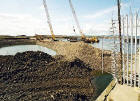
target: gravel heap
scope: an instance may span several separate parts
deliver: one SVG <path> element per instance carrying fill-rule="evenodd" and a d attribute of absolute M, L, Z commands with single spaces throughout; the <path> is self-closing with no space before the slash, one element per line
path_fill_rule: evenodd
<path fill-rule="evenodd" d="M 93 95 L 93 87 L 91 84 L 90 72 L 93 71 L 84 62 L 77 58 L 71 61 L 65 61 L 60 59 L 56 59 L 46 53 L 41 52 L 37 51 L 39 52 L 27 51 L 29 52 L 18 53 L 14 56 L 0 56 L 0 100 L 3 101 L 16 101 L 20 100 L 45 101 L 81 101 L 79 100 L 85 101 L 89 101 Z"/>
<path fill-rule="evenodd" d="M 67 60 L 71 60 L 75 59 L 76 56 L 78 58 L 85 63 L 90 65 L 90 67 L 95 69 L 98 70 L 102 70 L 102 50 L 99 49 L 94 47 L 90 44 L 89 44 L 82 42 L 63 42 L 59 41 L 57 42 L 47 42 L 41 43 L 43 42 L 37 42 L 37 44 L 51 49 L 57 52 L 57 54 L 64 56 Z M 105 51 L 104 49 L 104 71 L 109 72 L 110 72 L 112 64 L 112 62 L 111 51 Z"/>

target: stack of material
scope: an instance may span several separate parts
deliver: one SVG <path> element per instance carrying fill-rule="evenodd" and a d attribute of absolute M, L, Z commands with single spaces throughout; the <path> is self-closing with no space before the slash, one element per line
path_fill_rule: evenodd
<path fill-rule="evenodd" d="M 3 101 L 12 101 L 23 100 L 44 101 L 53 100 L 58 101 L 67 100 L 71 101 L 84 100 L 89 100 L 92 98 L 94 90 L 93 86 L 91 85 L 91 81 L 90 72 L 92 71 L 85 63 L 78 59 L 75 59 L 71 61 L 68 61 L 58 60 L 45 53 L 40 52 L 36 52 L 28 51 L 30 52 L 18 53 L 14 56 L 0 56 L 0 100 Z"/>

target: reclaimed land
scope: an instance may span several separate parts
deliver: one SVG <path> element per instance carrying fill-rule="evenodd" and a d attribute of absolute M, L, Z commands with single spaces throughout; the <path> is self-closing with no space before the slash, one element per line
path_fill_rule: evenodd
<path fill-rule="evenodd" d="M 37 101 L 78 101 L 80 100 L 85 101 L 89 101 L 95 96 L 97 96 L 97 91 L 96 86 L 92 84 L 91 79 L 92 78 L 101 75 L 101 50 L 93 47 L 83 42 L 60 42 L 62 41 L 56 42 L 49 41 L 45 42 L 38 42 L 32 41 L 34 45 L 35 44 L 36 44 L 47 47 L 56 51 L 57 55 L 53 57 L 45 53 L 41 52 L 35 52 L 31 51 L 20 53 L 18 53 L 14 56 L 0 56 L 0 100 L 3 101 L 21 101 L 25 100 L 30 101 L 28 100 Z M 108 72 L 110 71 L 111 61 L 112 61 L 111 54 L 109 51 L 104 51 L 104 67 L 105 67 L 104 71 Z M 27 40 L 30 42 L 28 43 L 27 42 L 19 43 L 23 41 L 20 38 L 20 42 L 16 41 L 9 45 L 25 44 L 30 44 L 31 40 Z M 9 40 L 4 46 L 8 46 L 10 42 Z M 4 42 L 6 41 L 1 41 Z"/>
<path fill-rule="evenodd" d="M 91 82 L 91 73 L 95 73 L 95 75 L 97 75 L 97 71 L 99 74 L 100 72 L 95 70 L 90 68 L 89 66 L 79 59 L 75 59 L 72 61 L 64 61 L 60 56 L 58 60 L 58 56 L 55 58 L 47 54 L 48 53 L 39 52 L 27 51 L 29 52 L 18 53 L 14 56 L 0 56 L 0 100 L 3 101 L 21 101 L 25 100 L 30 101 L 28 100 L 37 101 L 62 101 L 66 100 L 73 101 L 83 100 L 84 101 L 89 101 L 95 94 L 96 96 L 96 87 L 93 86 Z"/>
<path fill-rule="evenodd" d="M 72 59 L 78 58 L 84 62 L 90 65 L 90 67 L 98 70 L 100 69 L 101 71 L 102 67 L 102 51 L 100 50 L 101 49 L 95 48 L 93 46 L 83 42 L 82 41 L 78 42 L 66 42 L 58 41 L 54 42 L 50 41 L 40 42 L 38 40 L 37 44 L 51 49 L 57 52 L 57 55 L 61 55 L 65 57 L 65 59 L 69 61 L 70 60 L 74 60 Z M 110 72 L 112 63 L 112 55 L 111 51 L 104 51 L 104 71 L 109 72 Z"/>

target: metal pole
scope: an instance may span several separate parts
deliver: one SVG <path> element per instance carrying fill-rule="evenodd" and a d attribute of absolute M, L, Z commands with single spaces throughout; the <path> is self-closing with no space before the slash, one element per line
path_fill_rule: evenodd
<path fill-rule="evenodd" d="M 103 49 L 103 36 L 102 38 L 102 73 L 103 75 L 103 71 L 104 67 L 103 69 L 104 64 L 104 60 L 103 53 L 104 52 Z"/>
<path fill-rule="evenodd" d="M 114 74 L 114 78 L 116 78 L 116 57 L 115 50 L 116 52 L 115 48 L 116 49 L 115 45 L 116 43 L 115 38 L 114 25 L 115 24 L 112 19 L 112 27 L 113 31 L 111 32 L 113 32 L 114 42 L 114 50 L 113 54 L 114 60 L 114 72 L 113 70 Z"/>
<path fill-rule="evenodd" d="M 139 37 L 139 81 L 138 85 L 139 85 L 138 87 L 140 87 L 140 39 Z M 137 27 L 139 27 L 138 25 Z"/>
<path fill-rule="evenodd" d="M 117 0 L 118 10 L 118 15 L 119 29 L 119 33 L 120 47 L 120 56 L 121 66 L 121 70 L 122 70 L 123 66 L 122 65 L 122 42 L 121 29 L 121 20 L 120 7 L 120 0 Z M 122 74 L 120 73 L 120 78 L 122 78 Z M 121 71 L 119 71 L 121 72 L 123 71 Z"/>
<path fill-rule="evenodd" d="M 122 51 L 123 55 L 122 53 L 123 57 L 123 84 L 125 84 L 125 65 L 124 62 L 125 64 L 124 57 L 124 48 L 125 50 L 124 37 L 125 30 L 124 21 L 124 16 L 123 19 L 123 31 L 122 44 Z"/>
<path fill-rule="evenodd" d="M 133 15 L 131 11 L 131 85 L 132 87 L 133 79 L 133 62 L 132 64 L 133 60 Z"/>
<path fill-rule="evenodd" d="M 136 22 L 136 28 L 135 41 L 135 60 L 134 73 L 134 77 L 135 75 L 134 80 L 134 86 L 136 86 L 136 76 L 137 72 L 136 74 L 137 61 L 137 11 L 136 13 L 136 20 L 135 18 Z"/>
<path fill-rule="evenodd" d="M 127 86 L 129 82 L 129 56 L 128 58 L 129 54 L 128 56 L 129 52 L 129 42 L 128 29 L 129 29 L 128 22 L 128 15 L 126 16 L 127 20 Z"/>
<path fill-rule="evenodd" d="M 138 70 L 139 71 L 138 74 L 138 87 L 140 87 L 140 38 L 138 38 L 139 40 L 139 58 L 138 56 L 139 60 L 138 58 L 139 62 L 137 63 L 139 63 Z M 135 27 L 139 28 L 140 27 L 139 24 L 139 14 L 138 16 L 139 12 L 138 10 L 137 15 L 137 26 Z M 138 29 L 137 30 L 138 32 Z"/>

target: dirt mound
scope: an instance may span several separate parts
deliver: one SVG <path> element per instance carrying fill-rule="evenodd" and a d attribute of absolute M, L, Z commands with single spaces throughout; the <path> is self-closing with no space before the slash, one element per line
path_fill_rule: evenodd
<path fill-rule="evenodd" d="M 80 100 L 87 101 L 92 97 L 93 93 L 93 86 L 91 85 L 90 76 L 91 69 L 84 62 L 79 59 L 77 59 L 70 61 L 58 60 L 45 53 L 41 52 L 35 52 L 30 51 L 22 53 L 18 53 L 14 56 L 0 56 L 0 100 L 3 101 L 13 101 L 22 100 L 43 101 L 60 101 L 64 100 L 75 101 Z"/>
<path fill-rule="evenodd" d="M 58 55 L 66 56 L 64 57 L 68 60 L 75 59 L 75 57 L 79 58 L 81 60 L 85 63 L 90 65 L 93 68 L 99 70 L 99 69 L 102 70 L 102 50 L 98 49 L 99 48 L 95 48 L 90 44 L 89 44 L 82 42 L 63 42 L 59 41 L 61 42 L 47 42 L 41 43 L 43 42 L 37 42 L 37 44 L 51 49 L 57 52 Z M 104 51 L 104 71 L 109 72 L 110 72 L 112 64 L 112 62 L 111 51 Z"/>
<path fill-rule="evenodd" d="M 54 61 L 55 59 L 53 58 L 48 54 L 38 51 L 39 52 L 28 51 L 27 52 L 19 53 L 18 53 L 14 56 L 0 56 L 0 72 L 8 72 L 6 71 L 12 72 L 14 70 L 26 69 L 29 68 L 27 69 L 31 68 L 29 69 L 34 68 L 32 69 L 39 68 L 40 66 L 44 66 L 50 62 Z"/>

